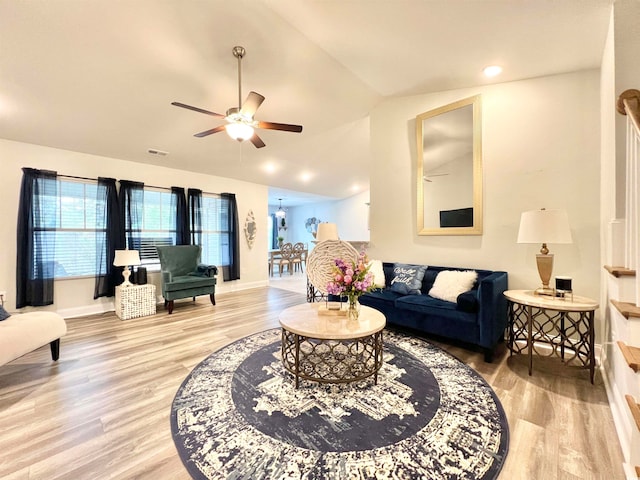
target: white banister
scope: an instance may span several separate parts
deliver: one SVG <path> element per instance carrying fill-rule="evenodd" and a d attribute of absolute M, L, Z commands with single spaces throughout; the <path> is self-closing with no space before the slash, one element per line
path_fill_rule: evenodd
<path fill-rule="evenodd" d="M 627 116 L 626 143 L 626 161 L 625 226 L 625 267 L 639 272 L 640 259 L 640 166 L 640 90 L 627 90 L 618 97 L 617 108 L 618 112 Z M 640 275 L 636 275 L 635 286 L 635 305 L 640 307 Z"/>

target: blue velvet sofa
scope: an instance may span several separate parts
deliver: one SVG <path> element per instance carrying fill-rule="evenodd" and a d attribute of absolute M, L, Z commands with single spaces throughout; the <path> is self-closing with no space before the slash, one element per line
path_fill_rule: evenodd
<path fill-rule="evenodd" d="M 360 303 L 378 310 L 385 314 L 388 324 L 408 328 L 422 333 L 434 335 L 481 347 L 485 355 L 485 361 L 491 362 L 495 348 L 503 338 L 507 322 L 507 301 L 502 292 L 508 289 L 508 273 L 501 271 L 495 271 L 449 267 L 427 266 L 419 293 L 408 295 L 395 292 L 391 288 L 391 282 L 394 277 L 394 263 L 382 262 L 385 275 L 385 288 L 368 292 L 360 297 Z M 434 298 L 428 295 L 439 272 L 445 270 L 475 270 L 478 275 L 477 281 L 471 290 L 460 294 L 455 303 Z"/>

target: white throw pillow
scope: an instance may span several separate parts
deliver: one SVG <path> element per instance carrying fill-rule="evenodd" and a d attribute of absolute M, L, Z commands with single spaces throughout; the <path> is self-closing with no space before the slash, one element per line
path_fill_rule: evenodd
<path fill-rule="evenodd" d="M 458 295 L 472 289 L 477 279 L 477 271 L 446 271 L 439 272 L 432 287 L 429 292 L 429 295 L 435 298 L 456 303 Z"/>
<path fill-rule="evenodd" d="M 369 272 L 373 274 L 373 288 L 385 288 L 385 276 L 383 268 L 382 261 L 378 260 L 371 260 L 368 265 L 370 266 Z"/>

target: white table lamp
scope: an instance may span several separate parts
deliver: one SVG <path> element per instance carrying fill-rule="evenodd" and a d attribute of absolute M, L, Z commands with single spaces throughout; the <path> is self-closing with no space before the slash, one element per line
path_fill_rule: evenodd
<path fill-rule="evenodd" d="M 540 251 L 536 256 L 538 270 L 542 283 L 542 287 L 534 291 L 536 294 L 549 295 L 554 295 L 554 290 L 548 286 L 553 268 L 553 254 L 550 254 L 546 243 L 558 243 L 565 244 L 572 243 L 572 238 L 567 215 L 564 210 L 548 210 L 544 209 L 522 212 L 517 243 L 535 243 L 542 244 Z"/>
<path fill-rule="evenodd" d="M 131 272 L 129 269 L 129 266 L 136 266 L 141 264 L 138 250 L 130 250 L 116 250 L 113 265 L 120 267 L 124 267 L 123 274 L 124 280 L 121 286 L 124 287 L 132 286 L 133 285 L 129 280 Z"/>
<path fill-rule="evenodd" d="M 316 242 L 319 243 L 328 240 L 339 240 L 337 226 L 335 223 L 321 223 L 317 225 Z"/>

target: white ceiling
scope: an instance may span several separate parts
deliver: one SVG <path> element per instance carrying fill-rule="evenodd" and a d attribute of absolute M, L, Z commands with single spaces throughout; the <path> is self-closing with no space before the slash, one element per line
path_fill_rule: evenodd
<path fill-rule="evenodd" d="M 270 193 L 270 203 L 276 204 L 279 197 L 286 206 L 328 198 L 344 198 L 368 187 L 370 153 L 368 113 L 385 97 L 402 96 L 600 67 L 612 0 L 173 0 L 0 0 L 0 138 L 240 179 L 275 187 Z M 173 100 L 221 113 L 237 103 L 237 62 L 230 51 L 237 44 L 248 50 L 243 62 L 243 98 L 252 89 L 267 97 L 255 116 L 259 120 L 304 125 L 302 134 L 261 130 L 260 136 L 268 146 L 256 150 L 250 142 L 240 144 L 221 133 L 198 139 L 192 134 L 220 125 L 222 120 L 169 105 Z M 505 73 L 491 81 L 482 77 L 482 67 L 491 64 L 502 64 Z M 166 157 L 148 154 L 148 148 L 170 152 Z"/>

